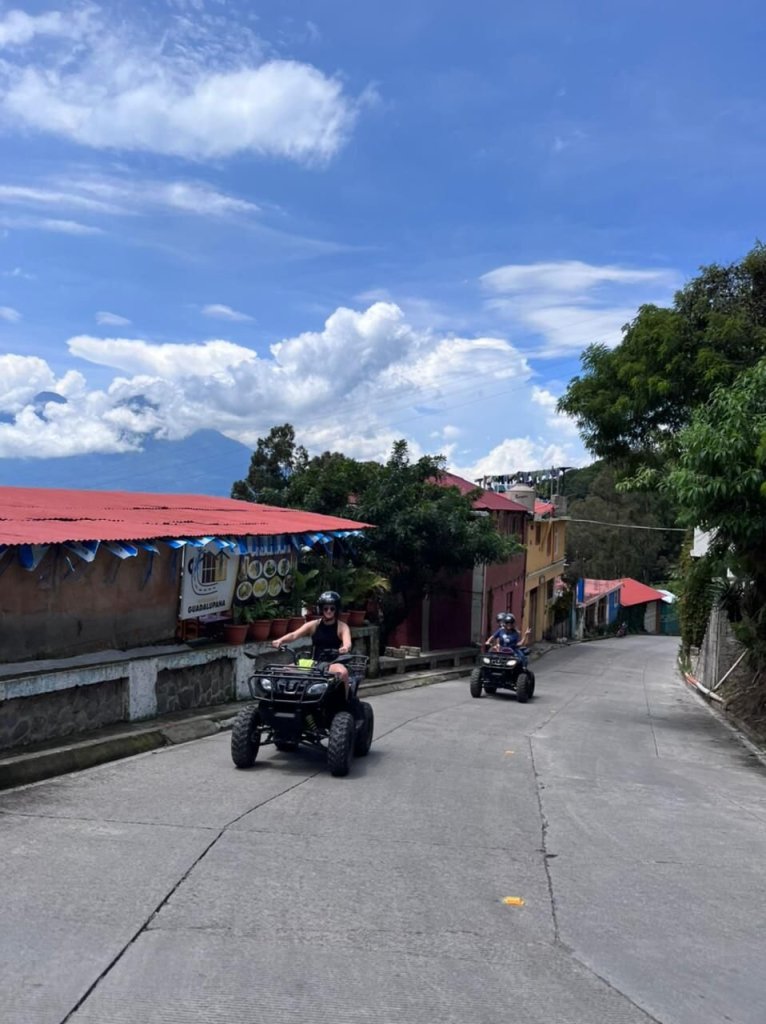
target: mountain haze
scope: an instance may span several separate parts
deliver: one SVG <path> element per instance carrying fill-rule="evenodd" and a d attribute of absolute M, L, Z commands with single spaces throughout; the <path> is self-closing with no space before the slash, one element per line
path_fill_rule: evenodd
<path fill-rule="evenodd" d="M 215 430 L 201 430 L 182 440 L 170 441 L 147 437 L 140 452 L 79 455 L 62 458 L 0 458 L 0 486 L 64 488 L 94 490 L 113 490 L 158 493 L 184 493 L 229 497 L 233 481 L 246 477 L 252 452 L 247 446 L 227 438 Z"/>

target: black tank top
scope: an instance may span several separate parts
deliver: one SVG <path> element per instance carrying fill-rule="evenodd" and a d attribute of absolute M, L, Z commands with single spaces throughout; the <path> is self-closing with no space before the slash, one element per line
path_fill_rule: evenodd
<path fill-rule="evenodd" d="M 336 651 L 340 648 L 342 641 L 338 632 L 338 622 L 329 623 L 321 619 L 312 637 L 313 645 L 313 656 L 315 657 L 324 650 L 331 650 Z"/>

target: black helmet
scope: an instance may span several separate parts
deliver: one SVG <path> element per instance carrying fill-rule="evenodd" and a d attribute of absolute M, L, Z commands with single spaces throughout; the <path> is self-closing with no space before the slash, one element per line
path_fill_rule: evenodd
<path fill-rule="evenodd" d="M 504 623 L 506 619 L 506 613 L 504 612 L 499 612 L 496 617 L 496 621 L 499 623 Z"/>
<path fill-rule="evenodd" d="M 515 625 L 516 619 L 515 621 L 515 616 L 511 613 L 505 613 L 504 620 L 506 625 L 510 626 Z"/>
<path fill-rule="evenodd" d="M 335 605 L 336 611 L 340 611 L 341 602 L 341 598 L 339 593 L 335 591 L 324 591 L 319 596 L 317 600 L 317 611 L 321 614 L 323 606 L 330 605 Z"/>

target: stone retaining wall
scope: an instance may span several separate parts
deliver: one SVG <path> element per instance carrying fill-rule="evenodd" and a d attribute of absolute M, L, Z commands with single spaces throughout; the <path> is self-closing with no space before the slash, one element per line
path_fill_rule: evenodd
<path fill-rule="evenodd" d="M 108 651 L 67 659 L 0 665 L 0 749 L 6 750 L 97 730 L 107 725 L 143 720 L 178 711 L 249 699 L 247 680 L 253 671 L 253 663 L 245 653 L 274 654 L 269 642 L 242 646 L 215 644 L 197 647 L 170 645 L 126 651 Z M 377 627 L 351 629 L 355 649 L 370 655 L 367 677 L 374 678 L 379 672 Z"/>
<path fill-rule="evenodd" d="M 0 702 L 0 749 L 7 749 L 90 731 L 126 720 L 128 679 L 123 677 L 113 680 L 107 680 L 94 685 L 11 699 Z"/>

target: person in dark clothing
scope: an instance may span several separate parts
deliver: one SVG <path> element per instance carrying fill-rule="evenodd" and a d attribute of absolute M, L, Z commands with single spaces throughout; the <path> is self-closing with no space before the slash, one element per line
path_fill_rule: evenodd
<path fill-rule="evenodd" d="M 297 629 L 272 642 L 272 646 L 278 647 L 303 637 L 310 637 L 312 641 L 312 655 L 315 660 L 325 650 L 337 650 L 341 655 L 351 651 L 352 641 L 349 625 L 339 620 L 341 598 L 336 591 L 325 591 L 318 597 L 317 610 L 320 614 L 321 618 L 306 622 Z M 328 671 L 342 679 L 348 696 L 349 675 L 345 665 L 331 664 Z"/>

